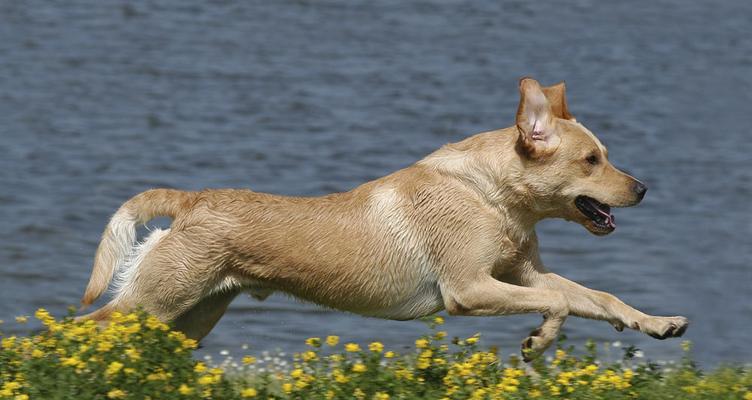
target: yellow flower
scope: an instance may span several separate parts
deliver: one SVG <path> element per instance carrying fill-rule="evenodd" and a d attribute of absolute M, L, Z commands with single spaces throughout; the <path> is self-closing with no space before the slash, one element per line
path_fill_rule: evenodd
<path fill-rule="evenodd" d="M 442 317 L 438 316 L 434 318 L 434 323 L 437 325 L 443 325 L 445 321 L 444 320 Z"/>
<path fill-rule="evenodd" d="M 194 367 L 194 371 L 198 373 L 201 373 L 207 370 L 207 369 L 206 365 L 202 362 L 197 362 L 195 366 Z"/>
<path fill-rule="evenodd" d="M 185 384 L 181 384 L 179 388 L 178 387 L 178 392 L 183 395 L 189 395 L 193 393 L 194 391 L 194 389 L 190 387 Z"/>
<path fill-rule="evenodd" d="M 361 350 L 359 345 L 355 343 L 347 343 L 345 346 L 345 350 L 348 352 L 357 352 Z"/>
<path fill-rule="evenodd" d="M 32 357 L 35 358 L 40 358 L 44 356 L 45 354 L 42 350 L 36 349 L 34 349 L 31 354 Z"/>
<path fill-rule="evenodd" d="M 246 356 L 242 358 L 242 360 L 243 364 L 248 365 L 253 364 L 256 362 L 256 358 L 252 356 Z"/>
<path fill-rule="evenodd" d="M 408 370 L 404 368 L 400 368 L 394 371 L 395 377 L 399 378 L 397 379 L 413 380 L 414 377 L 412 373 Z"/>
<path fill-rule="evenodd" d="M 125 397 L 127 394 L 123 391 L 119 389 L 116 389 L 112 390 L 107 393 L 107 397 L 112 399 L 116 399 Z"/>
<path fill-rule="evenodd" d="M 141 359 L 141 356 L 139 351 L 134 348 L 127 348 L 124 353 L 133 361 L 137 361 Z"/>
<path fill-rule="evenodd" d="M 444 331 L 438 331 L 434 336 L 436 340 L 442 340 L 446 337 L 447 333 Z"/>
<path fill-rule="evenodd" d="M 367 371 L 367 367 L 363 364 L 361 363 L 357 363 L 352 366 L 352 371 L 355 372 L 361 373 Z"/>
<path fill-rule="evenodd" d="M 290 383 L 286 383 L 282 385 L 282 389 L 286 394 L 290 394 L 291 393 L 293 389 L 293 385 Z"/>
<path fill-rule="evenodd" d="M 349 382 L 349 378 L 345 375 L 344 375 L 342 371 L 338 369 L 333 369 L 332 374 L 336 382 L 342 384 Z"/>
<path fill-rule="evenodd" d="M 542 396 L 542 394 L 540 390 L 535 389 L 531 389 L 528 393 L 528 396 L 531 398 L 537 398 Z"/>
<path fill-rule="evenodd" d="M 11 396 L 12 392 L 20 388 L 21 384 L 20 383 L 11 381 L 12 382 L 7 382 L 3 384 L 3 391 L 7 391 L 8 392 L 7 396 Z"/>
<path fill-rule="evenodd" d="M 376 353 L 380 353 L 382 352 L 384 347 L 382 343 L 378 342 L 374 342 L 369 344 L 369 350 Z"/>
<path fill-rule="evenodd" d="M 76 367 L 80 366 L 84 364 L 77 356 L 73 356 L 71 357 L 67 357 L 61 358 L 61 364 L 64 366 L 71 366 Z"/>
<path fill-rule="evenodd" d="M 315 352 L 311 351 L 307 351 L 301 354 L 302 361 L 306 362 L 317 359 L 317 356 Z"/>
<path fill-rule="evenodd" d="M 598 366 L 594 364 L 590 364 L 584 368 L 584 374 L 587 375 L 591 375 L 596 371 L 597 371 L 599 367 Z"/>
<path fill-rule="evenodd" d="M 317 348 L 320 347 L 321 343 L 321 339 L 317 337 L 313 337 L 312 338 L 308 338 L 305 342 L 308 346 Z"/>
<path fill-rule="evenodd" d="M 39 308 L 35 313 L 35 317 L 45 325 L 49 325 L 55 321 L 48 311 L 43 308 Z"/>
<path fill-rule="evenodd" d="M 204 375 L 198 379 L 198 383 L 201 385 L 210 385 L 214 383 L 215 383 L 215 377 L 211 375 Z"/>
<path fill-rule="evenodd" d="M 5 348 L 3 349 L 8 349 L 12 348 L 15 344 L 16 338 L 15 336 L 9 336 L 11 337 L 3 338 L 0 342 L 0 347 Z"/>
<path fill-rule="evenodd" d="M 138 323 L 134 323 L 124 327 L 123 332 L 129 335 L 134 334 L 140 331 L 142 326 Z"/>
<path fill-rule="evenodd" d="M 482 388 L 479 388 L 474 391 L 471 398 L 474 399 L 483 399 L 485 398 L 486 390 Z"/>
<path fill-rule="evenodd" d="M 197 341 L 193 339 L 187 338 L 182 341 L 181 344 L 184 349 L 194 349 L 197 347 L 198 343 Z"/>
<path fill-rule="evenodd" d="M 105 371 L 106 375 L 113 375 L 117 373 L 123 368 L 123 364 L 119 362 L 115 361 L 114 361 L 109 364 L 109 365 Z"/>
<path fill-rule="evenodd" d="M 298 368 L 297 368 L 292 371 L 291 370 L 290 376 L 293 378 L 300 378 L 303 374 L 303 370 Z"/>
<path fill-rule="evenodd" d="M 29 396 L 26 394 L 19 394 L 14 397 L 14 400 L 29 400 Z"/>
<path fill-rule="evenodd" d="M 98 342 L 96 349 L 99 352 L 106 352 L 112 349 L 113 348 L 113 344 L 111 342 L 107 341 L 103 341 L 99 343 Z"/>
<path fill-rule="evenodd" d="M 28 317 L 26 316 L 17 316 L 15 319 L 16 322 L 22 324 L 24 324 L 28 322 Z"/>
<path fill-rule="evenodd" d="M 467 338 L 465 342 L 470 345 L 472 345 L 477 343 L 479 339 L 478 335 L 476 335 L 469 338 Z"/>
<path fill-rule="evenodd" d="M 517 392 L 518 389 L 517 386 L 511 385 L 504 385 L 502 388 L 502 390 L 506 392 L 513 393 Z"/>
<path fill-rule="evenodd" d="M 146 320 L 145 324 L 149 329 L 154 330 L 158 330 L 165 331 L 169 329 L 169 328 L 166 324 L 162 323 L 159 319 L 155 317 L 150 315 Z"/>
<path fill-rule="evenodd" d="M 385 358 L 391 358 L 395 357 L 395 353 L 392 351 L 387 351 L 384 355 Z"/>
<path fill-rule="evenodd" d="M 752 391 L 749 391 L 745 394 L 744 399 L 745 400 L 752 400 Z"/>
<path fill-rule="evenodd" d="M 146 376 L 147 381 L 151 381 L 168 380 L 172 375 L 172 373 L 166 372 L 160 368 L 157 372 L 149 374 Z"/>
<path fill-rule="evenodd" d="M 339 342 L 339 337 L 337 336 L 327 336 L 326 341 L 327 345 L 328 345 L 332 347 L 336 346 Z"/>
<path fill-rule="evenodd" d="M 244 398 L 250 398 L 258 396 L 256 395 L 258 394 L 256 389 L 252 388 L 248 388 L 241 390 L 240 395 Z"/>
<path fill-rule="evenodd" d="M 417 348 L 423 348 L 427 347 L 429 343 L 428 340 L 424 339 L 419 339 L 415 341 L 415 344 Z"/>
<path fill-rule="evenodd" d="M 381 392 L 376 392 L 374 396 L 374 399 L 377 400 L 389 400 L 390 398 L 389 394 Z"/>

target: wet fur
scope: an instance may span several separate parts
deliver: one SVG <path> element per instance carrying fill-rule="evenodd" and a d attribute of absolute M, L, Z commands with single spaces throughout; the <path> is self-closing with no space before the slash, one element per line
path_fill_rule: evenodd
<path fill-rule="evenodd" d="M 585 194 L 611 206 L 633 206 L 642 198 L 633 191 L 637 180 L 608 164 L 606 148 L 568 113 L 563 83 L 542 89 L 532 78 L 520 81 L 520 100 L 515 127 L 474 135 L 460 142 L 445 146 L 411 166 L 347 192 L 312 198 L 280 196 L 244 190 L 208 190 L 197 192 L 156 189 L 139 194 L 122 206 L 105 230 L 82 304 L 89 305 L 103 293 L 114 274 L 120 276 L 113 299 L 102 308 L 84 317 L 104 321 L 114 311 L 127 311 L 140 306 L 199 340 L 209 332 L 235 296 L 245 290 L 261 300 L 276 290 L 325 306 L 364 315 L 401 320 L 418 318 L 445 309 L 453 315 L 492 315 L 542 313 L 546 319 L 523 343 L 523 352 L 529 360 L 551 344 L 568 314 L 608 321 L 618 329 L 632 328 L 660 338 L 681 335 L 688 324 L 684 317 L 651 317 L 622 303 L 614 295 L 588 289 L 548 271 L 540 261 L 534 226 L 542 218 L 565 218 L 579 223 L 595 234 L 606 234 L 574 207 L 574 197 Z M 135 226 L 164 214 L 174 219 L 170 230 L 156 232 L 134 251 Z M 603 162 L 595 167 L 583 160 L 590 154 L 597 154 Z"/>

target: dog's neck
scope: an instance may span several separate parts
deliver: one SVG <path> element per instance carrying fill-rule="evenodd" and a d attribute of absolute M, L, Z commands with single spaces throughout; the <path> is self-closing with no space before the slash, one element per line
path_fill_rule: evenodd
<path fill-rule="evenodd" d="M 531 199 L 526 188 L 522 185 L 520 176 L 523 172 L 523 165 L 515 149 L 517 131 L 514 126 L 506 129 L 478 134 L 457 143 L 448 144 L 421 160 L 417 164 L 460 182 L 472 190 L 489 206 L 499 212 L 506 225 L 523 236 L 533 236 L 536 223 L 545 217 L 531 207 L 535 199 Z"/>

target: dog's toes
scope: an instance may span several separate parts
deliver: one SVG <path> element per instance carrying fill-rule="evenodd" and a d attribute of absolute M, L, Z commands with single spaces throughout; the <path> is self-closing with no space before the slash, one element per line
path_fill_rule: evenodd
<path fill-rule="evenodd" d="M 673 337 L 680 337 L 684 334 L 687 329 L 689 322 L 686 318 L 682 317 L 673 317 L 666 327 L 666 328 L 661 331 L 653 332 L 647 332 L 650 336 L 657 339 L 662 340 Z"/>
<path fill-rule="evenodd" d="M 681 337 L 686 331 L 688 327 L 688 323 L 687 323 L 682 326 L 679 327 L 675 334 L 675 337 Z"/>
<path fill-rule="evenodd" d="M 532 335 L 523 340 L 521 347 L 521 354 L 524 362 L 528 363 L 537 358 L 538 354 L 535 354 L 533 347 L 534 343 Z"/>
<path fill-rule="evenodd" d="M 538 357 L 543 353 L 550 343 L 552 341 L 546 339 L 540 335 L 540 330 L 535 329 L 532 333 L 531 331 L 531 336 L 529 336 L 522 341 L 521 347 L 521 351 L 522 357 L 525 362 L 530 362 Z M 538 335 L 533 335 L 533 333 L 538 333 Z"/>

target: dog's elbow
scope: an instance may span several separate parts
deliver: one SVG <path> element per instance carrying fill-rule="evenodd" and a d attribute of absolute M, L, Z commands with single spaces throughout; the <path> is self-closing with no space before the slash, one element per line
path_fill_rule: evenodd
<path fill-rule="evenodd" d="M 444 297 L 444 302 L 445 308 L 448 314 L 454 316 L 473 315 L 473 311 L 477 309 L 477 305 L 467 299 L 463 299 L 464 296 L 454 295 L 448 295 Z"/>

